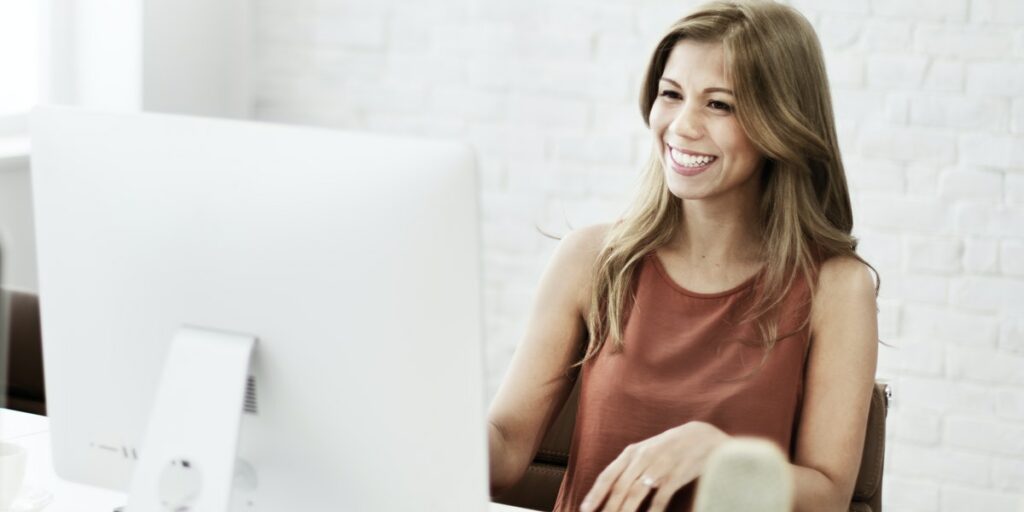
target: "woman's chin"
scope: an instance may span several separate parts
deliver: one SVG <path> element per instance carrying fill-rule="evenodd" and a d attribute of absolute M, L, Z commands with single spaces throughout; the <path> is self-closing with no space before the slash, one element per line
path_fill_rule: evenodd
<path fill-rule="evenodd" d="M 686 200 L 705 199 L 708 195 L 708 190 L 704 186 L 693 183 L 682 183 L 686 178 L 676 175 L 673 170 L 668 169 L 666 173 L 666 181 L 669 192 L 677 198 Z"/>
<path fill-rule="evenodd" d="M 683 200 L 700 200 L 709 197 L 706 191 L 698 190 L 692 187 L 670 187 L 669 188 L 670 193 L 677 198 Z"/>

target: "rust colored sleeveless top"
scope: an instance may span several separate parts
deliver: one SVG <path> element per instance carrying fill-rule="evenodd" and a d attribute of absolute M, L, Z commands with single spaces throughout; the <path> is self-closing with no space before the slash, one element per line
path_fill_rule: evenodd
<path fill-rule="evenodd" d="M 757 284 L 756 275 L 735 288 L 717 293 L 696 293 L 683 288 L 671 279 L 658 257 L 653 252 L 644 258 L 634 281 L 636 299 L 625 327 L 623 352 L 614 353 L 607 342 L 599 354 L 582 367 L 578 410 L 567 468 L 554 509 L 559 512 L 576 512 L 599 474 L 628 446 L 690 421 L 705 421 L 732 435 L 758 436 L 776 442 L 791 458 L 796 426 L 799 418 L 809 331 L 804 323 L 810 310 L 807 282 L 798 275 L 779 309 L 778 334 L 793 333 L 777 342 L 765 359 L 754 322 L 738 323 Z M 696 483 L 691 482 L 674 495 L 668 511 L 690 511 Z"/>

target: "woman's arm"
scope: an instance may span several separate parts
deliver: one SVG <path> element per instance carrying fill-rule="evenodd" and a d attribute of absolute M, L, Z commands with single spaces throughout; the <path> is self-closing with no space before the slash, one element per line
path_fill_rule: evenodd
<path fill-rule="evenodd" d="M 581 357 L 580 348 L 587 338 L 583 312 L 589 302 L 591 270 L 607 229 L 606 224 L 581 229 L 568 234 L 560 243 L 540 283 L 524 337 L 514 354 L 513 359 L 489 411 L 489 445 L 491 493 L 497 494 L 515 484 L 522 476 L 534 456 L 545 433 L 562 407 L 572 388 L 572 382 L 567 371 Z"/>
<path fill-rule="evenodd" d="M 846 511 L 849 507 L 861 460 L 877 360 L 877 310 L 874 284 L 867 267 L 856 259 L 843 257 L 827 260 L 821 268 L 811 312 L 811 345 L 808 357 L 803 407 L 797 437 L 793 466 L 795 511 Z"/>

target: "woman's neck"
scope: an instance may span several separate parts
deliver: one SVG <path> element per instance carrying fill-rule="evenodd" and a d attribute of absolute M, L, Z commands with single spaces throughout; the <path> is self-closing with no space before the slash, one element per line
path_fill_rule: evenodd
<path fill-rule="evenodd" d="M 667 249 L 694 267 L 718 268 L 725 267 L 745 267 L 762 264 L 759 214 L 756 200 L 730 201 L 724 200 L 684 200 L 682 221 Z"/>

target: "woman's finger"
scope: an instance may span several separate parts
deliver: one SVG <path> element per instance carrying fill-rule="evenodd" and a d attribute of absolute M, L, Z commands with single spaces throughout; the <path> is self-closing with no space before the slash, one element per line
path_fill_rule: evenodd
<path fill-rule="evenodd" d="M 658 478 L 652 476 L 652 469 L 648 467 L 648 470 L 641 474 L 639 478 L 635 479 L 626 492 L 624 500 L 618 509 L 609 509 L 612 510 L 620 510 L 626 512 L 633 512 L 639 509 L 642 502 L 653 492 L 658 488 L 659 484 Z"/>
<path fill-rule="evenodd" d="M 696 479 L 697 475 L 695 471 L 691 468 L 685 467 L 678 467 L 666 476 L 665 481 L 660 483 L 655 491 L 653 498 L 646 512 L 664 512 L 666 509 L 671 499 L 679 489 Z"/>
<path fill-rule="evenodd" d="M 619 478 L 621 474 L 631 461 L 632 447 L 627 447 L 617 458 L 602 471 L 581 504 L 581 512 L 588 512 L 598 510 L 599 505 L 605 502 L 608 493 Z"/>
<path fill-rule="evenodd" d="M 643 476 L 651 467 L 651 461 L 649 455 L 649 449 L 642 445 L 631 447 L 629 463 L 612 486 L 604 505 L 603 511 L 636 510 L 624 508 L 625 502 L 632 496 L 643 491 L 641 499 L 649 493 L 650 488 L 642 489 L 638 487 Z"/>

